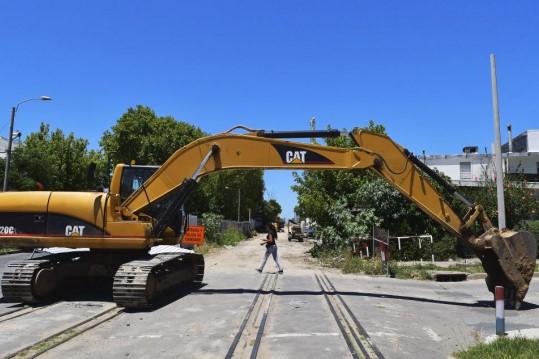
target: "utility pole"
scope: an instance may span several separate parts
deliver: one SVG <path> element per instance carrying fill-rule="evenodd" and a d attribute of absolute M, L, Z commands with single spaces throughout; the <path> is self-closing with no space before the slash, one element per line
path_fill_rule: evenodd
<path fill-rule="evenodd" d="M 491 69 L 492 89 L 494 121 L 495 143 L 494 145 L 495 155 L 497 198 L 498 212 L 498 228 L 502 229 L 506 228 L 505 205 L 504 197 L 503 180 L 504 175 L 503 162 L 501 152 L 501 144 L 500 125 L 498 101 L 496 67 L 494 54 L 490 54 Z"/>

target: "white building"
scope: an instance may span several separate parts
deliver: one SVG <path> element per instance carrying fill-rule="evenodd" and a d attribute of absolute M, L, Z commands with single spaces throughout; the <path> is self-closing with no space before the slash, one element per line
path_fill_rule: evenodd
<path fill-rule="evenodd" d="M 8 139 L 1 136 L 0 137 L 0 158 L 6 158 L 6 152 L 8 145 Z"/>
<path fill-rule="evenodd" d="M 6 158 L 7 154 L 6 154 L 8 146 L 8 139 L 4 137 L 0 136 L 0 158 Z M 20 143 L 20 137 L 19 137 L 12 141 L 12 150 L 17 147 Z"/>
<path fill-rule="evenodd" d="M 459 186 L 480 186 L 485 176 L 492 178 L 496 177 L 495 155 L 491 153 L 479 153 L 477 146 L 469 146 L 463 148 L 462 154 L 456 155 L 439 155 L 423 156 L 422 160 L 431 168 L 435 168 L 451 178 L 452 183 Z M 513 139 L 511 135 L 510 125 L 508 127 L 508 142 L 502 146 L 503 169 L 504 173 L 523 173 L 527 180 L 530 187 L 539 192 L 539 130 L 528 130 Z"/>

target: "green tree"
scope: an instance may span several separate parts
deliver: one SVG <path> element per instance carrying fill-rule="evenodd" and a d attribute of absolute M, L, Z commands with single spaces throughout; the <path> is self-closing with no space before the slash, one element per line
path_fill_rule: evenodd
<path fill-rule="evenodd" d="M 137 104 L 136 108 L 129 108 L 109 131 L 105 131 L 99 144 L 115 163 L 130 163 L 134 161 L 139 164 L 150 165 L 159 165 L 163 163 L 178 149 L 197 139 L 207 135 L 199 128 L 184 122 L 179 122 L 170 116 L 158 117 L 152 109 Z"/>
<path fill-rule="evenodd" d="M 323 245 L 338 250 L 347 244 L 352 237 L 369 235 L 372 231 L 372 225 L 380 226 L 387 229 L 395 235 L 418 235 L 428 233 L 433 235 L 444 234 L 444 229 L 433 220 L 421 211 L 409 200 L 386 182 L 370 171 L 316 171 L 303 171 L 302 175 L 294 173 L 296 184 L 291 188 L 298 193 L 298 203 L 297 212 L 303 217 L 310 217 L 319 225 L 317 232 L 322 237 Z M 325 142 L 330 146 L 350 148 L 356 146 L 349 137 L 340 137 L 335 139 L 329 139 Z M 366 129 L 371 132 L 384 134 L 385 130 L 383 126 L 375 124 L 371 121 Z"/>
<path fill-rule="evenodd" d="M 129 108 L 111 129 L 105 132 L 100 142 L 106 154 L 111 158 L 114 163 L 130 163 L 134 160 L 137 164 L 148 165 L 161 165 L 178 149 L 208 134 L 197 127 L 187 123 L 177 121 L 171 116 L 160 117 L 156 115 L 154 111 L 148 107 L 137 104 L 136 108 Z M 229 170 L 210 174 L 200 180 L 197 190 L 191 195 L 185 207 L 189 213 L 200 215 L 208 212 L 221 214 L 230 219 L 237 218 L 238 199 L 240 202 L 240 219 L 247 220 L 249 208 L 254 211 L 261 202 L 264 188 L 263 177 L 263 170 Z M 237 188 L 241 188 L 241 200 L 237 193 Z"/>
<path fill-rule="evenodd" d="M 320 251 L 332 253 L 338 253 L 347 248 L 350 248 L 351 239 L 364 236 L 372 231 L 372 225 L 379 225 L 381 221 L 375 214 L 374 208 L 367 208 L 360 210 L 350 210 L 346 196 L 341 196 L 341 198 L 331 203 L 328 207 L 328 216 L 331 220 L 332 225 L 327 225 L 317 229 L 317 235 L 321 240 L 321 244 L 313 247 L 311 253 L 316 256 Z"/>
<path fill-rule="evenodd" d="M 15 188 L 19 190 L 33 190 L 37 189 L 56 190 L 67 190 L 71 191 L 93 189 L 94 183 L 88 181 L 88 167 L 91 160 L 99 160 L 100 156 L 98 152 L 87 150 L 88 140 L 76 138 L 72 132 L 67 136 L 58 128 L 52 133 L 48 124 L 41 123 L 39 132 L 31 133 L 25 140 L 22 145 L 17 147 L 13 152 L 12 162 L 10 174 L 10 188 Z"/>
<path fill-rule="evenodd" d="M 170 116 L 161 117 L 156 115 L 152 109 L 138 104 L 135 108 L 129 108 L 109 131 L 105 131 L 100 141 L 100 145 L 113 164 L 134 162 L 143 165 L 161 165 L 177 150 L 195 140 L 207 135 L 199 128 L 184 122 L 179 122 Z M 190 213 L 201 214 L 208 211 L 207 199 L 211 196 L 203 190 L 204 185 L 202 183 L 197 190 L 192 194 L 186 207 Z"/>
<path fill-rule="evenodd" d="M 294 181 L 297 183 L 291 187 L 298 195 L 298 205 L 295 211 L 303 218 L 308 217 L 316 221 L 319 226 L 332 226 L 334 221 L 328 209 L 337 201 L 344 201 L 350 211 L 362 206 L 357 201 L 357 197 L 356 193 L 363 183 L 368 183 L 377 177 L 369 171 L 350 171 L 310 170 L 299 173 L 293 171 Z M 326 139 L 326 144 L 330 146 L 337 147 L 349 148 L 357 146 L 350 137 L 342 137 Z M 368 130 L 377 133 L 385 133 L 384 127 L 380 125 L 376 125 L 370 120 Z"/>
<path fill-rule="evenodd" d="M 240 221 L 247 221 L 251 212 L 251 219 L 261 206 L 263 201 L 264 184 L 263 175 L 263 170 L 254 169 L 252 170 L 233 170 L 219 171 L 211 174 L 206 177 L 201 185 L 204 189 L 204 193 L 211 194 L 204 198 L 208 206 L 207 212 L 219 213 L 223 215 L 225 219 L 234 220 L 238 218 L 238 202 L 239 200 L 240 217 Z"/>
<path fill-rule="evenodd" d="M 269 199 L 268 201 L 264 200 L 263 205 L 263 222 L 267 223 L 268 222 L 275 222 L 280 213 L 281 215 L 282 209 L 279 203 L 274 199 Z"/>

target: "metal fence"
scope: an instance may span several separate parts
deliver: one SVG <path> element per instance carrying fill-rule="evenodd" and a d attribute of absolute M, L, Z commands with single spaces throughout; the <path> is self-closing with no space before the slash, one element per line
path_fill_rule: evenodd
<path fill-rule="evenodd" d="M 227 230 L 236 230 L 240 231 L 244 234 L 249 237 L 251 233 L 255 230 L 255 221 L 253 220 L 249 221 L 245 221 L 239 222 L 231 220 L 222 220 L 220 226 L 220 231 L 223 232 Z M 193 215 L 189 215 L 189 225 L 197 225 L 202 226 L 202 219 L 197 217 Z"/>
<path fill-rule="evenodd" d="M 248 221 L 244 221 L 240 222 L 229 220 L 222 220 L 220 228 L 222 232 L 226 230 L 235 230 L 233 229 L 240 231 L 247 236 L 251 236 L 250 235 L 255 229 L 255 222 L 254 220 Z"/>

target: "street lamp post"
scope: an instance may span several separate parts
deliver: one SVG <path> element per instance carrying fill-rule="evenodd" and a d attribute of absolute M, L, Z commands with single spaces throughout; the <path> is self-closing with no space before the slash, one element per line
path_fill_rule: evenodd
<path fill-rule="evenodd" d="M 240 222 L 240 215 L 241 197 L 241 188 L 237 188 L 238 190 L 238 201 L 237 218 L 237 222 Z M 234 188 L 226 187 L 224 188 L 228 189 L 232 189 Z"/>
<path fill-rule="evenodd" d="M 8 140 L 8 147 L 6 151 L 6 161 L 4 179 L 3 187 L 3 191 L 6 192 L 8 184 L 8 177 L 9 173 L 11 156 L 13 136 L 13 131 L 15 115 L 18 109 L 19 105 L 26 102 L 34 100 L 49 101 L 53 99 L 47 96 L 46 96 L 42 96 L 38 98 L 30 98 L 20 102 L 15 106 L 12 109 L 10 127 L 9 135 Z"/>

